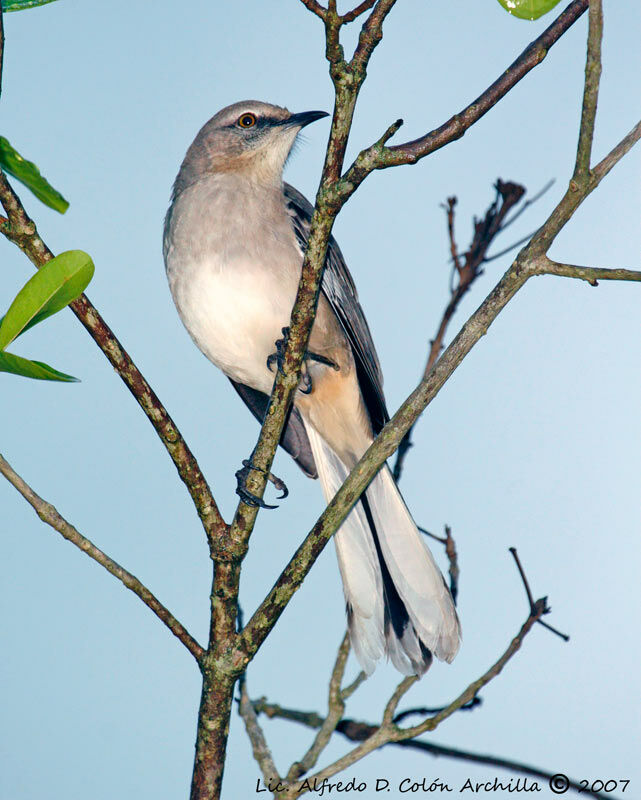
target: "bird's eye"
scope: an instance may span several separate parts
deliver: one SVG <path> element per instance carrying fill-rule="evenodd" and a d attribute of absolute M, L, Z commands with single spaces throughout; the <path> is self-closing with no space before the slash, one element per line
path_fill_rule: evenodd
<path fill-rule="evenodd" d="M 237 122 L 238 126 L 245 129 L 253 127 L 256 123 L 257 120 L 255 115 L 251 113 L 246 113 L 241 115 Z"/>

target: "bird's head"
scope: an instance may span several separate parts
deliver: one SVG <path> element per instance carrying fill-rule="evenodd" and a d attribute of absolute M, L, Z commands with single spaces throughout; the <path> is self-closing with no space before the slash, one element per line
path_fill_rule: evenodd
<path fill-rule="evenodd" d="M 328 115 L 322 111 L 312 111 L 293 114 L 285 108 L 258 101 L 243 101 L 222 109 L 203 126 L 188 151 L 181 170 L 188 184 L 207 174 L 226 172 L 241 172 L 262 181 L 280 181 L 284 165 L 297 136 L 303 127 Z"/>

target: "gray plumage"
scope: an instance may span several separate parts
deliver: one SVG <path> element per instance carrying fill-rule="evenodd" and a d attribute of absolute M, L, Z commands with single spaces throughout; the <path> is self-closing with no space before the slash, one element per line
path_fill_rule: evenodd
<path fill-rule="evenodd" d="M 262 420 L 275 377 L 266 364 L 291 316 L 313 207 L 296 189 L 282 182 L 282 168 L 301 127 L 325 115 L 318 111 L 292 115 L 287 109 L 255 101 L 245 101 L 223 109 L 202 128 L 188 151 L 177 177 L 165 225 L 164 255 L 171 292 L 184 325 L 201 351 L 227 375 L 256 418 Z M 388 470 L 384 465 L 334 537 L 345 594 L 350 634 L 356 655 L 368 674 L 385 653 L 404 674 L 424 674 L 433 656 L 450 662 L 458 651 L 460 630 L 450 593 Z M 306 383 L 298 390 L 280 442 L 309 477 L 320 477 L 326 500 L 330 500 L 387 420 L 380 365 L 354 284 L 336 241 L 330 240 L 317 313 L 310 337 L 309 352 L 322 358 L 305 361 Z"/>

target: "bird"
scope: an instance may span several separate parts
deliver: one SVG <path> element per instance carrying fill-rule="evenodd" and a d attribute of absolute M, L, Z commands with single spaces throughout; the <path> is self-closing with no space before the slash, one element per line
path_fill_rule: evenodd
<path fill-rule="evenodd" d="M 255 417 L 262 423 L 273 385 L 276 363 L 295 299 L 313 211 L 310 201 L 283 180 L 283 169 L 301 129 L 327 115 L 324 111 L 291 113 L 284 107 L 254 100 L 235 103 L 220 110 L 203 126 L 188 149 L 174 183 L 164 227 L 163 252 L 169 286 L 178 314 L 195 344 L 212 363 L 221 369 Z M 451 663 L 460 646 L 460 625 L 450 591 L 402 497 L 387 465 L 382 467 L 333 537 L 342 579 L 351 645 L 362 668 L 369 675 L 385 655 L 402 674 L 422 676 L 435 658 Z M 381 367 L 355 286 L 338 244 L 332 236 L 329 243 L 316 317 L 311 331 L 301 377 L 280 442 L 307 476 L 320 479 L 326 502 L 330 501 L 389 418 L 384 397 Z"/>

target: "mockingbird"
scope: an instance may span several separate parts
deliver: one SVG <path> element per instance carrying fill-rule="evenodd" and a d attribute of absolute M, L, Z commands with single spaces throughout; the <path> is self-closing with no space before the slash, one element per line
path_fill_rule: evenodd
<path fill-rule="evenodd" d="M 283 165 L 301 128 L 327 115 L 317 110 L 293 115 L 287 109 L 257 101 L 245 101 L 224 108 L 203 126 L 188 150 L 175 182 L 164 230 L 164 256 L 171 293 L 185 327 L 200 350 L 225 373 L 253 414 L 262 421 L 273 385 L 274 354 L 282 329 L 288 324 L 297 289 L 313 208 L 303 195 L 282 180 Z M 401 673 L 421 675 L 429 668 L 433 655 L 450 663 L 459 648 L 460 628 L 451 595 L 400 494 L 387 466 L 383 466 L 334 537 L 344 590 L 351 641 L 362 668 L 369 674 L 385 653 Z M 311 333 L 304 372 L 280 443 L 309 477 L 320 478 L 326 501 L 331 499 L 389 417 L 384 400 L 380 365 L 354 285 L 338 246 L 332 237 L 329 246 L 316 318 Z"/>

